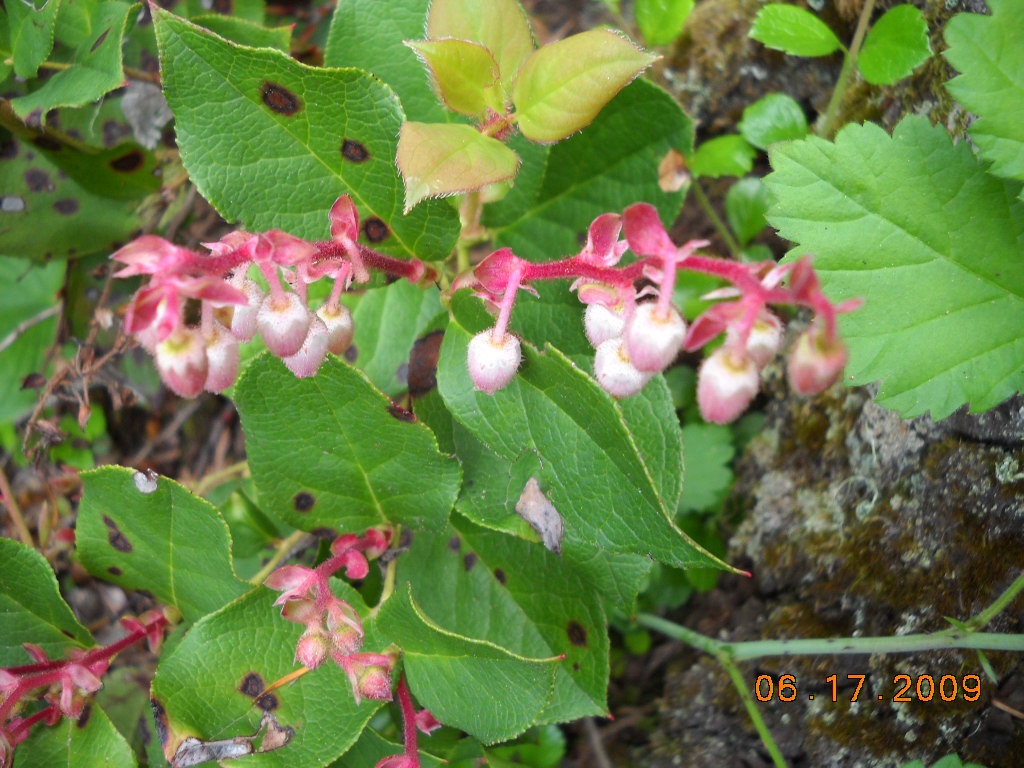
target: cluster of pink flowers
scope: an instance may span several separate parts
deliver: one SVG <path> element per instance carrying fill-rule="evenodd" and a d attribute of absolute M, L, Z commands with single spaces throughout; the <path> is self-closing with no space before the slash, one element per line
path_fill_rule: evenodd
<path fill-rule="evenodd" d="M 204 243 L 209 253 L 201 254 L 154 235 L 141 236 L 111 255 L 126 265 L 115 277 L 149 276 L 146 284 L 134 295 L 126 309 L 125 326 L 154 357 L 163 382 L 177 394 L 191 398 L 203 391 L 220 392 L 234 384 L 239 368 L 239 344 L 260 335 L 269 351 L 280 358 L 297 377 L 313 376 L 328 353 L 342 354 L 352 342 L 353 328 L 351 313 L 340 301 L 341 294 L 353 282 L 368 282 L 371 267 L 417 282 L 429 274 L 420 260 L 403 261 L 382 255 L 357 242 L 360 219 L 349 195 L 340 196 L 329 212 L 331 241 L 309 242 L 276 229 L 258 234 L 235 230 L 214 243 Z M 313 313 L 307 306 L 308 284 L 327 278 L 334 282 L 327 300 Z M 199 304 L 199 325 L 188 324 L 186 317 L 189 300 Z M 254 265 L 268 284 L 268 294 L 248 274 Z"/>
<path fill-rule="evenodd" d="M 150 611 L 139 617 L 124 617 L 119 621 L 128 634 L 109 646 L 87 650 L 72 648 L 65 659 L 49 659 L 43 649 L 36 645 L 25 643 L 23 647 L 34 663 L 0 669 L 0 766 L 9 766 L 16 746 L 27 737 L 32 726 L 40 722 L 53 726 L 64 717 L 79 719 L 90 696 L 102 687 L 101 677 L 106 673 L 113 658 L 124 649 L 145 638 L 154 653 L 162 641 L 164 628 L 168 625 L 167 615 L 160 611 Z M 29 699 L 35 700 L 41 695 L 48 705 L 25 718 L 17 714 L 20 705 Z"/>
<path fill-rule="evenodd" d="M 594 377 L 613 397 L 626 398 L 642 390 L 655 374 L 667 368 L 682 350 L 695 351 L 724 332 L 725 342 L 705 359 L 698 375 L 697 400 L 705 420 L 717 423 L 732 422 L 746 409 L 758 391 L 760 372 L 778 351 L 783 337 L 782 323 L 768 305 L 787 304 L 811 308 L 815 318 L 795 344 L 788 361 L 789 378 L 795 390 L 803 396 L 822 392 L 838 378 L 846 362 L 847 351 L 837 332 L 837 314 L 857 309 L 861 300 L 853 299 L 834 306 L 823 294 L 809 257 L 780 267 L 770 262 L 742 263 L 698 254 L 708 241 L 690 241 L 678 247 L 670 240 L 653 206 L 642 202 L 627 208 L 623 215 L 602 214 L 590 225 L 587 242 L 577 256 L 543 264 L 529 263 L 505 248 L 491 253 L 468 275 L 457 281 L 456 287 L 469 286 L 498 309 L 496 325 L 470 340 L 467 364 L 476 389 L 492 394 L 510 384 L 521 362 L 521 345 L 507 329 L 518 291 L 536 280 L 575 278 L 572 288 L 586 306 L 584 321 L 586 336 L 595 348 Z M 706 299 L 725 299 L 702 314 L 689 327 L 671 302 L 677 273 L 681 269 L 717 275 L 733 285 L 709 294 Z M 626 266 L 616 267 L 627 248 L 640 258 Z M 652 284 L 638 292 L 635 284 L 645 278 Z"/>

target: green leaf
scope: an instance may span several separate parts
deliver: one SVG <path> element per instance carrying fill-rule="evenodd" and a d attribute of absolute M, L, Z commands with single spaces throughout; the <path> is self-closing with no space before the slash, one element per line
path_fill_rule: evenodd
<path fill-rule="evenodd" d="M 438 625 L 413 599 L 410 588 L 396 591 L 385 603 L 376 620 L 376 627 L 401 647 L 404 671 L 415 698 L 442 722 L 465 731 L 486 744 L 513 738 L 534 724 L 548 702 L 559 663 L 558 658 L 529 658 L 512 652 L 493 643 L 464 636 Z"/>
<path fill-rule="evenodd" d="M 891 7 L 874 24 L 867 35 L 856 63 L 867 82 L 877 85 L 889 85 L 911 74 L 913 70 L 931 55 L 927 24 L 920 10 L 908 4 Z"/>
<path fill-rule="evenodd" d="M 690 169 L 694 175 L 715 178 L 723 176 L 742 176 L 750 172 L 757 150 L 742 136 L 733 134 L 718 137 L 701 143 L 692 156 L 690 162 Z"/>
<path fill-rule="evenodd" d="M 127 588 L 149 590 L 163 602 L 177 607 L 187 621 L 195 621 L 248 591 L 249 586 L 235 575 L 231 559 L 231 541 L 227 526 L 218 510 L 171 479 L 162 477 L 154 480 L 129 468 L 109 466 L 82 473 L 84 493 L 79 512 L 76 541 L 83 565 L 94 575 Z"/>
<path fill-rule="evenodd" d="M 263 710 L 254 703 L 257 694 L 275 681 L 297 669 L 294 660 L 295 647 L 304 627 L 281 618 L 279 608 L 272 605 L 278 593 L 259 587 L 242 598 L 196 623 L 171 653 L 163 655 L 152 685 L 152 699 L 166 711 L 172 745 L 183 736 L 194 735 L 206 739 L 220 739 L 256 733 Z M 357 707 L 346 675 L 336 664 L 329 662 L 296 682 L 273 692 L 260 703 L 269 708 L 282 726 L 294 728 L 294 736 L 287 746 L 246 760 L 267 768 L 317 768 L 335 759 L 352 746 L 381 703 L 365 700 Z M 341 582 L 333 581 L 331 589 L 365 616 L 366 608 L 356 592 Z M 379 652 L 382 648 L 366 647 L 367 651 Z"/>
<path fill-rule="evenodd" d="M 694 6 L 694 0 L 636 0 L 634 11 L 637 25 L 649 45 L 666 45 L 672 42 L 682 31 L 684 25 Z"/>
<path fill-rule="evenodd" d="M 534 50 L 534 41 L 527 16 L 516 0 L 432 0 L 427 23 L 427 36 L 432 39 L 454 38 L 479 43 L 492 53 L 497 63 L 504 92 L 508 94 L 523 64 Z"/>
<path fill-rule="evenodd" d="M 3 621 L 3 631 L 0 635 L 0 668 L 31 663 L 31 659 L 22 647 L 22 643 L 32 643 L 43 648 L 51 658 L 62 658 L 68 646 L 91 647 L 94 643 L 87 629 L 76 620 L 70 608 L 61 596 L 52 567 L 37 551 L 11 539 L 0 538 L 0 562 L 4 563 L 0 571 L 0 615 Z"/>
<path fill-rule="evenodd" d="M 340 194 L 351 193 L 363 221 L 376 217 L 389 228 L 384 240 L 374 240 L 374 247 L 395 255 L 433 260 L 446 258 L 454 245 L 458 227 L 456 211 L 446 204 L 427 205 L 408 216 L 401 216 L 402 184 L 394 166 L 395 140 L 404 115 L 391 89 L 364 71 L 351 69 L 316 69 L 302 65 L 278 50 L 239 47 L 158 8 L 153 11 L 160 52 L 164 90 L 176 119 L 175 126 L 183 163 L 199 190 L 227 220 L 240 220 L 246 228 L 260 230 L 278 227 L 304 238 L 326 237 L 329 231 L 328 210 Z M 360 152 L 349 153 L 355 143 Z"/>
<path fill-rule="evenodd" d="M 366 727 L 354 745 L 337 760 L 331 764 L 330 768 L 367 768 L 375 765 L 386 757 L 403 754 L 403 745 L 388 741 L 372 728 Z M 443 760 L 433 757 L 420 749 L 419 758 L 421 768 L 435 768 L 444 764 Z"/>
<path fill-rule="evenodd" d="M 734 476 L 730 467 L 735 451 L 732 442 L 732 436 L 730 427 L 711 424 L 687 424 L 682 429 L 684 443 L 687 449 L 687 479 L 678 506 L 679 510 L 713 510 L 721 505 L 732 486 Z"/>
<path fill-rule="evenodd" d="M 34 405 L 38 394 L 33 390 L 22 390 L 22 382 L 29 373 L 42 372 L 49 346 L 54 342 L 58 320 L 56 311 L 41 320 L 41 316 L 57 305 L 57 294 L 63 284 L 65 269 L 62 263 L 35 265 L 23 260 L 0 258 L 0 347 L 0 395 L 0 423 L 16 420 Z"/>
<path fill-rule="evenodd" d="M 745 245 L 767 225 L 765 217 L 769 202 L 768 192 L 759 178 L 749 177 L 740 180 L 731 186 L 726 194 L 726 213 L 729 224 L 741 245 Z"/>
<path fill-rule="evenodd" d="M 36 111 L 42 114 L 56 107 L 85 105 L 95 101 L 108 92 L 123 85 L 125 80 L 122 66 L 121 49 L 131 13 L 140 6 L 126 3 L 107 1 L 98 7 L 93 29 L 95 33 L 84 39 L 74 52 L 70 68 L 56 73 L 34 92 L 10 100 L 14 111 L 23 120 Z"/>
<path fill-rule="evenodd" d="M 228 16 L 218 13 L 206 13 L 190 17 L 193 22 L 233 42 L 252 47 L 269 47 L 288 53 L 290 49 L 292 25 L 269 28 L 249 20 L 235 16 Z"/>
<path fill-rule="evenodd" d="M 590 715 L 607 716 L 606 693 L 609 671 L 606 620 L 602 604 L 589 579 L 568 561 L 540 546 L 511 536 L 489 531 L 459 518 L 455 529 L 444 535 L 416 534 L 410 551 L 399 560 L 398 581 L 408 580 L 413 598 L 426 614 L 450 631 L 469 637 L 488 641 L 521 655 L 538 658 L 566 655 L 557 669 L 551 700 L 536 722 L 564 722 Z"/>
<path fill-rule="evenodd" d="M 954 146 L 941 126 L 931 127 L 925 118 L 908 117 L 898 125 L 891 138 L 873 124 L 845 126 L 833 143 L 813 138 L 781 145 L 770 152 L 774 172 L 765 179 L 775 201 L 767 219 L 798 246 L 795 253 L 812 252 L 826 292 L 834 301 L 859 296 L 866 300 L 863 308 L 842 318 L 841 331 L 851 350 L 845 380 L 855 385 L 881 379 L 877 402 L 909 418 L 928 412 L 938 421 L 967 402 L 973 411 L 987 410 L 1024 388 L 1024 274 L 1019 257 L 1024 243 L 1024 204 L 1017 199 L 1021 185 L 990 177 L 965 143 Z"/>
<path fill-rule="evenodd" d="M 39 8 L 31 2 L 13 2 L 5 4 L 10 47 L 13 54 L 13 66 L 15 74 L 19 77 L 27 79 L 35 77 L 40 64 L 46 60 L 53 48 L 55 23 L 62 0 L 44 0 Z"/>
<path fill-rule="evenodd" d="M 1024 122 L 1020 114 L 1020 106 L 1024 101 L 1024 48 L 1019 44 L 1024 30 L 1024 8 L 1020 3 L 992 0 L 989 4 L 992 16 L 963 13 L 955 15 L 946 26 L 945 39 L 949 47 L 944 53 L 948 61 L 963 74 L 946 84 L 954 97 L 968 109 L 979 116 L 969 131 L 982 156 L 993 163 L 992 172 L 1000 176 L 1024 180 Z"/>
<path fill-rule="evenodd" d="M 513 89 L 512 98 L 515 104 L 517 123 L 524 137 L 537 142 L 553 142 L 563 139 L 590 124 L 605 105 L 624 87 L 658 58 L 642 50 L 626 38 L 611 30 L 597 29 L 577 34 L 545 46 L 531 54 L 522 67 Z"/>
<path fill-rule="evenodd" d="M 665 487 L 651 469 L 679 459 L 678 433 L 653 453 L 655 438 L 645 434 L 642 447 L 625 421 L 622 408 L 583 371 L 549 345 L 542 354 L 528 344 L 523 345 L 524 361 L 512 384 L 492 397 L 474 390 L 465 362 L 469 338 L 487 325 L 474 299 L 461 292 L 452 302 L 456 317 L 449 325 L 442 346 L 438 377 L 440 391 L 453 416 L 494 452 L 509 461 L 534 454 L 538 464 L 539 485 L 565 522 L 564 551 L 601 549 L 608 552 L 644 554 L 677 566 L 714 565 L 719 563 L 687 539 L 674 524 L 661 492 Z M 594 510 L 595 500 L 602 506 Z"/>
<path fill-rule="evenodd" d="M 297 528 L 307 531 L 325 527 L 344 532 L 361 532 L 368 527 L 388 523 L 441 531 L 458 492 L 462 476 L 457 462 L 439 453 L 436 440 L 425 424 L 409 422 L 361 373 L 335 358 L 328 359 L 314 378 L 296 379 L 280 361 L 264 353 L 250 364 L 236 386 L 236 400 L 246 437 L 251 471 L 259 493 L 261 506 Z"/>
<path fill-rule="evenodd" d="M 134 768 L 137 764 L 131 748 L 100 707 L 93 704 L 87 706 L 79 720 L 63 718 L 54 726 L 39 725 L 31 730 L 25 742 L 18 746 L 15 763 L 18 768 L 94 768 L 100 764 L 106 768 Z"/>
<path fill-rule="evenodd" d="M 406 45 L 415 51 L 430 70 L 438 95 L 451 110 L 472 116 L 482 116 L 488 106 L 497 109 L 502 107 L 500 95 L 496 100 L 488 94 L 498 79 L 498 66 L 489 50 L 480 44 L 458 39 L 446 39 L 434 41 L 406 41 Z"/>
<path fill-rule="evenodd" d="M 407 122 L 402 125 L 397 150 L 397 163 L 405 181 L 405 212 L 409 211 L 425 198 L 448 195 L 475 190 L 488 184 L 509 179 L 515 175 L 519 165 L 519 158 L 514 152 L 499 141 L 481 133 L 471 126 L 459 124 L 435 124 Z"/>
<path fill-rule="evenodd" d="M 761 149 L 765 149 L 774 142 L 803 138 L 807 133 L 807 121 L 802 108 L 792 97 L 781 93 L 770 93 L 749 106 L 744 110 L 742 119 L 738 125 L 739 132 L 750 144 Z"/>
<path fill-rule="evenodd" d="M 748 35 L 770 48 L 792 55 L 807 57 L 827 56 L 843 47 L 838 38 L 827 25 L 807 10 L 796 6 L 770 3 L 763 6 L 758 13 Z"/>
<path fill-rule="evenodd" d="M 641 199 L 655 205 L 663 221 L 674 220 L 682 204 L 683 192 L 665 193 L 658 187 L 658 164 L 671 147 L 688 154 L 692 146 L 693 124 L 669 94 L 643 79 L 629 85 L 605 107 L 587 130 L 553 146 L 540 146 L 517 137 L 511 143 L 524 160 L 514 187 L 502 201 L 486 206 L 483 224 L 496 232 L 497 245 L 512 247 L 519 256 L 536 262 L 576 253 L 580 246 L 578 238 L 596 217 L 610 211 L 620 211 Z M 524 300 L 515 310 L 520 313 L 531 301 Z"/>

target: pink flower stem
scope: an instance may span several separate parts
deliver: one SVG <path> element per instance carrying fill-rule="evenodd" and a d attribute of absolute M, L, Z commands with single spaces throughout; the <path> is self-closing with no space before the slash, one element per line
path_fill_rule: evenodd
<path fill-rule="evenodd" d="M 677 258 L 672 258 L 663 259 L 663 264 L 661 272 L 661 281 L 657 303 L 654 315 L 661 322 L 667 322 L 669 317 L 669 311 L 672 304 L 677 267 Z"/>
<path fill-rule="evenodd" d="M 214 313 L 214 309 L 212 305 L 209 301 L 201 301 L 201 331 L 204 338 L 208 338 L 213 334 Z"/>
<path fill-rule="evenodd" d="M 280 279 L 276 265 L 269 261 L 260 261 L 258 264 L 259 269 L 268 283 L 274 307 L 282 307 L 287 300 Z"/>
<path fill-rule="evenodd" d="M 420 768 L 418 752 L 418 738 L 415 717 L 416 713 L 404 672 L 399 675 L 397 687 L 398 698 L 402 713 L 403 720 L 404 754 L 411 762 L 410 768 Z"/>
<path fill-rule="evenodd" d="M 405 278 L 412 282 L 418 282 L 426 273 L 426 267 L 419 259 L 403 260 L 381 254 L 361 244 L 354 244 L 358 250 L 357 258 L 366 267 L 378 270 L 394 276 Z M 314 259 L 322 259 L 326 258 L 335 259 L 341 258 L 355 266 L 351 259 L 351 255 L 342 244 L 334 241 L 319 241 L 312 244 L 318 249 L 319 253 Z"/>
<path fill-rule="evenodd" d="M 502 297 L 496 324 L 492 332 L 492 339 L 500 345 L 504 340 L 511 314 L 523 276 L 523 266 L 517 266 L 510 274 Z"/>
<path fill-rule="evenodd" d="M 21 734 L 27 732 L 32 726 L 41 721 L 43 721 L 54 715 L 60 708 L 55 704 L 51 704 L 27 718 L 19 722 L 8 731 L 12 741 L 16 744 L 21 741 Z"/>
<path fill-rule="evenodd" d="M 525 263 L 522 282 L 532 282 L 536 280 L 565 279 L 580 277 L 603 283 L 621 286 L 630 285 L 642 277 L 645 264 L 661 263 L 659 258 L 647 258 L 622 268 L 612 268 L 595 265 L 577 257 L 540 264 Z"/>

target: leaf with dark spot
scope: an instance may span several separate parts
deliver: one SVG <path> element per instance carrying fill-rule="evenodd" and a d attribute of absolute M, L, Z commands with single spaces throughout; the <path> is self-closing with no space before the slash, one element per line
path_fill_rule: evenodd
<path fill-rule="evenodd" d="M 390 233 L 388 226 L 378 217 L 370 217 L 363 222 L 362 229 L 363 233 L 368 241 L 372 243 L 379 243 L 386 239 Z"/>
<path fill-rule="evenodd" d="M 25 182 L 29 190 L 33 192 L 40 192 L 53 191 L 54 184 L 49 173 L 37 168 L 29 168 L 24 175 Z"/>
<path fill-rule="evenodd" d="M 429 333 L 414 342 L 410 355 L 407 373 L 407 379 L 409 394 L 414 397 L 425 395 L 437 385 L 436 377 L 440 348 L 444 335 L 444 330 L 437 330 Z"/>
<path fill-rule="evenodd" d="M 307 492 L 303 491 L 296 494 L 293 500 L 293 504 L 296 511 L 301 513 L 308 512 L 312 509 L 316 502 L 316 497 Z"/>
<path fill-rule="evenodd" d="M 476 553 L 470 552 L 463 557 L 463 561 L 464 567 L 467 572 L 472 570 L 476 563 L 478 559 Z"/>
<path fill-rule="evenodd" d="M 90 719 L 92 712 L 92 704 L 87 702 L 84 706 L 76 722 L 76 727 L 81 729 L 86 727 Z"/>
<path fill-rule="evenodd" d="M 392 403 L 387 410 L 390 415 L 400 421 L 408 423 L 412 423 L 417 421 L 416 417 L 410 412 L 398 404 Z"/>
<path fill-rule="evenodd" d="M 107 570 L 111 575 L 115 576 L 119 576 L 123 575 L 123 570 L 115 566 L 110 566 Z"/>
<path fill-rule="evenodd" d="M 448 544 L 448 548 L 453 552 L 459 553 L 461 546 L 461 541 L 458 536 L 454 536 L 449 540 Z"/>
<path fill-rule="evenodd" d="M 53 207 L 56 212 L 62 215 L 69 216 L 75 214 L 79 209 L 79 201 L 73 198 L 63 198 L 53 202 Z"/>
<path fill-rule="evenodd" d="M 356 163 L 361 163 L 369 159 L 370 155 L 364 144 L 347 138 L 344 138 L 341 148 L 341 155 L 348 161 Z"/>
<path fill-rule="evenodd" d="M 144 155 L 140 150 L 134 149 L 112 160 L 108 163 L 114 170 L 120 173 L 129 173 L 134 172 L 143 166 L 145 159 Z"/>
<path fill-rule="evenodd" d="M 104 514 L 103 521 L 108 529 L 108 540 L 111 546 L 118 551 L 126 554 L 133 551 L 133 547 L 131 543 L 121 531 L 113 519 Z"/>
<path fill-rule="evenodd" d="M 495 578 L 500 584 L 505 585 L 507 582 L 507 577 L 503 569 L 497 567 L 494 571 Z"/>
<path fill-rule="evenodd" d="M 276 696 L 269 693 L 261 696 L 255 702 L 257 707 L 267 712 L 272 711 L 279 706 L 279 702 Z"/>
<path fill-rule="evenodd" d="M 570 620 L 567 625 L 567 635 L 571 644 L 581 647 L 586 647 L 587 643 L 587 632 L 584 626 L 575 620 Z"/>
<path fill-rule="evenodd" d="M 297 95 L 283 86 L 278 84 L 265 81 L 262 86 L 261 93 L 264 104 L 274 112 L 287 116 L 291 116 L 299 112 L 302 107 L 301 102 Z"/>
<path fill-rule="evenodd" d="M 257 672 L 249 672 L 243 679 L 237 690 L 247 696 L 255 698 L 261 694 L 265 687 L 262 677 Z"/>
<path fill-rule="evenodd" d="M 167 715 L 166 711 L 161 702 L 154 698 L 150 698 L 150 702 L 159 743 L 162 747 L 166 746 L 169 737 Z"/>
<path fill-rule="evenodd" d="M 109 34 L 111 28 L 108 28 L 102 32 L 95 41 L 90 48 L 90 52 L 94 52 L 105 40 Z"/>
<path fill-rule="evenodd" d="M 357 359 L 359 354 L 357 346 L 354 343 L 345 350 L 344 355 L 345 360 L 350 363 L 354 363 Z"/>
<path fill-rule="evenodd" d="M 31 143 L 42 150 L 55 152 L 60 150 L 64 147 L 61 143 L 47 136 L 36 136 L 31 141 Z"/>

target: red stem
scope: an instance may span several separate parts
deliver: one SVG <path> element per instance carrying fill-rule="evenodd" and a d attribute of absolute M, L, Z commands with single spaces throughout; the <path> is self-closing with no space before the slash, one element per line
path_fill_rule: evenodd
<path fill-rule="evenodd" d="M 400 675 L 397 687 L 398 698 L 402 713 L 403 721 L 404 751 L 405 756 L 413 762 L 413 768 L 421 768 L 418 756 L 418 737 L 415 719 L 416 713 L 404 673 Z"/>

